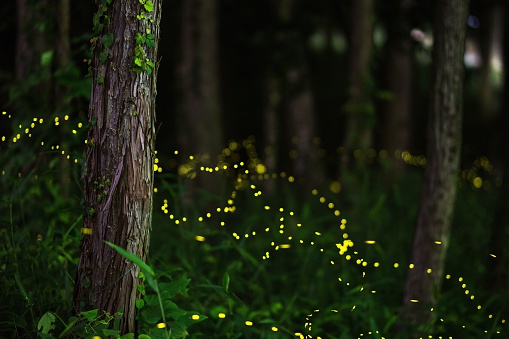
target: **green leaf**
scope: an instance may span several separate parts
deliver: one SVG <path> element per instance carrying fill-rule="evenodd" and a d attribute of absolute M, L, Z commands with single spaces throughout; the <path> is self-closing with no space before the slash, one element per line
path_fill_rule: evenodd
<path fill-rule="evenodd" d="M 150 305 L 141 311 L 141 314 L 144 320 L 147 324 L 155 324 L 160 321 L 162 317 L 161 310 L 158 303 L 153 305 Z"/>
<path fill-rule="evenodd" d="M 137 58 L 136 57 L 134 61 L 136 65 L 141 67 L 142 64 L 141 59 Z"/>
<path fill-rule="evenodd" d="M 87 311 L 83 311 L 79 313 L 84 316 L 88 322 L 90 322 L 94 321 L 97 317 L 98 313 L 98 309 L 94 309 Z"/>
<path fill-rule="evenodd" d="M 108 337 L 112 336 L 116 336 L 120 334 L 120 332 L 119 330 L 103 329 L 102 330 L 103 335 L 107 336 Z"/>
<path fill-rule="evenodd" d="M 142 34 L 138 33 L 137 33 L 135 37 L 135 40 L 138 45 L 140 45 L 144 43 L 145 43 L 146 39 Z"/>
<path fill-rule="evenodd" d="M 128 333 L 126 334 L 121 336 L 120 339 L 134 339 L 134 333 Z M 138 338 L 139 338 L 142 336 L 140 335 Z"/>
<path fill-rule="evenodd" d="M 102 38 L 102 42 L 104 46 L 108 48 L 109 47 L 113 44 L 114 40 L 114 37 L 112 33 L 110 33 L 108 34 L 103 36 Z"/>
<path fill-rule="evenodd" d="M 106 241 L 105 243 L 114 249 L 124 257 L 140 267 L 141 270 L 144 274 L 147 282 L 157 293 L 158 289 L 157 284 L 154 279 L 155 273 L 150 266 L 149 266 L 134 254 L 129 253 L 124 249 L 112 243 Z"/>
<path fill-rule="evenodd" d="M 99 60 L 102 62 L 100 63 L 105 63 L 106 59 L 107 61 L 108 55 L 108 50 L 106 49 L 102 51 L 99 55 Z"/>
<path fill-rule="evenodd" d="M 187 291 L 187 288 L 191 280 L 187 278 L 183 277 L 180 277 L 168 283 L 161 283 L 160 285 L 161 295 L 165 298 L 171 299 L 175 297 L 175 296 L 183 293 Z"/>
<path fill-rule="evenodd" d="M 40 331 L 45 334 L 48 334 L 51 330 L 55 329 L 55 322 L 56 318 L 54 314 L 53 313 L 48 311 L 41 318 L 38 323 L 37 328 Z"/>
<path fill-rule="evenodd" d="M 142 309 L 144 307 L 145 303 L 143 299 L 139 299 L 135 301 L 136 308 L 138 309 Z"/>
<path fill-rule="evenodd" d="M 144 5 L 145 10 L 147 10 L 149 12 L 153 12 L 153 2 L 148 0 Z"/>
<path fill-rule="evenodd" d="M 50 64 L 51 64 L 53 57 L 53 50 L 50 50 L 43 53 L 42 53 L 41 57 L 40 62 L 42 66 L 47 66 Z"/>
<path fill-rule="evenodd" d="M 229 289 L 230 279 L 228 272 L 225 272 L 222 279 L 223 287 L 224 288 L 227 293 Z"/>
<path fill-rule="evenodd" d="M 144 334 L 140 334 L 138 337 L 138 339 L 150 339 L 152 338 L 148 335 Z"/>

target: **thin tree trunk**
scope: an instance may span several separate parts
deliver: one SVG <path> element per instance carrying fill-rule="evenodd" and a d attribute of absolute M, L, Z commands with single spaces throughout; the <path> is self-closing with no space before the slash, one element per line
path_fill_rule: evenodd
<path fill-rule="evenodd" d="M 280 143 L 279 130 L 280 132 L 279 112 L 281 96 L 280 84 L 275 75 L 268 73 L 265 80 L 266 101 L 263 119 L 264 127 L 264 133 L 265 157 L 264 161 L 266 168 L 268 174 L 278 173 L 278 154 Z M 269 195 L 275 192 L 276 186 L 276 180 L 266 180 L 264 183 L 265 190 Z"/>
<path fill-rule="evenodd" d="M 97 36 L 93 64 L 93 82 L 89 112 L 89 131 L 87 146 L 86 166 L 84 174 L 85 215 L 81 253 L 75 284 L 74 305 L 76 312 L 93 309 L 112 314 L 123 311 L 119 327 L 123 333 L 136 331 L 136 313 L 135 300 L 140 297 L 138 290 L 140 268 L 122 257 L 104 242 L 108 240 L 145 260 L 148 253 L 152 206 L 155 127 L 156 66 L 152 71 L 145 63 L 145 70 L 135 67 L 135 47 L 138 51 L 138 57 L 142 62 L 146 60 L 156 63 L 161 7 L 161 0 L 153 0 L 153 12 L 146 11 L 138 0 L 111 2 L 99 1 L 99 8 L 107 8 L 105 13 L 112 22 L 101 21 L 105 27 L 95 26 Z M 154 37 L 154 47 L 134 42 L 137 34 L 148 37 L 148 30 Z M 144 12 L 147 18 L 139 20 L 135 17 Z"/>
<path fill-rule="evenodd" d="M 207 166 L 215 167 L 223 146 L 223 138 L 222 117 L 219 86 L 217 23 L 218 9 L 217 0 L 185 0 L 182 5 L 181 59 L 177 71 L 177 75 L 181 93 L 181 101 L 179 105 L 178 120 L 179 125 L 178 132 L 179 145 L 183 153 L 196 156 L 200 156 L 197 160 L 202 162 Z M 197 201 L 192 201 L 195 188 L 201 187 L 215 194 L 220 192 L 222 181 L 217 178 L 211 179 L 208 173 L 197 170 L 198 177 L 188 190 L 188 198 L 184 202 L 195 205 Z"/>
<path fill-rule="evenodd" d="M 297 2 L 293 0 L 279 0 L 276 10 L 283 28 L 279 35 L 284 49 L 281 53 L 286 56 L 282 63 L 284 70 L 284 84 L 281 103 L 286 123 L 286 133 L 294 152 L 290 153 L 293 159 L 293 173 L 299 180 L 304 180 L 306 188 L 315 187 L 324 182 L 324 171 L 318 155 L 318 147 L 312 142 L 316 134 L 314 100 L 307 68 L 304 43 L 300 33 L 294 23 L 294 13 Z"/>
<path fill-rule="evenodd" d="M 388 44 L 387 67 L 386 75 L 387 83 L 387 89 L 392 95 L 386 106 L 385 119 L 382 138 L 383 140 L 383 147 L 388 150 L 389 154 L 393 154 L 397 150 L 409 150 L 412 131 L 411 116 L 412 111 L 413 63 L 413 45 L 410 39 L 410 34 L 411 26 L 408 18 L 412 4 L 412 0 L 397 0 L 397 15 L 400 19 L 392 30 L 392 35 Z M 396 172 L 401 172 L 404 168 L 404 162 L 399 161 L 393 161 L 393 165 Z"/>
<path fill-rule="evenodd" d="M 55 56 L 55 70 L 64 71 L 71 61 L 70 34 L 70 0 L 57 0 L 54 5 L 56 28 L 56 39 L 54 40 Z M 68 97 L 68 89 L 54 80 L 53 83 L 54 106 L 56 111 L 62 116 L 70 113 L 70 107 Z M 62 159 L 59 165 L 61 173 L 59 177 L 60 181 L 60 194 L 67 200 L 70 196 L 70 162 Z M 60 145 L 64 150 L 68 150 L 68 143 L 66 139 L 67 132 L 69 129 L 69 122 L 61 118 L 61 127 L 59 131 Z"/>
<path fill-rule="evenodd" d="M 509 147 L 509 135 L 508 131 L 509 121 L 509 115 L 506 113 L 509 109 L 509 73 L 506 68 L 509 66 L 509 21 L 506 16 L 503 23 L 503 63 L 506 70 L 504 74 L 503 104 L 501 112 L 497 116 L 497 121 L 494 140 L 492 141 L 495 151 L 495 162 L 498 162 L 503 172 L 502 179 L 502 185 L 495 209 L 495 216 L 492 225 L 490 241 L 490 251 L 497 256 L 490 259 L 489 264 L 488 285 L 491 291 L 500 296 L 502 316 L 507 316 L 509 313 L 509 215 L 507 212 L 509 209 L 509 154 L 507 151 Z M 503 8 L 506 14 L 509 13 L 509 2 L 505 2 Z"/>
<path fill-rule="evenodd" d="M 436 297 L 440 290 L 446 252 L 454 207 L 461 146 L 461 130 L 463 102 L 463 59 L 465 43 L 466 20 L 468 12 L 468 0 L 446 0 L 436 2 L 433 60 L 434 66 L 434 79 L 431 97 L 428 128 L 428 154 L 424 185 L 414 238 L 411 260 L 414 267 L 408 270 L 404 292 L 401 316 L 411 324 L 424 324 L 429 322 L 432 314 L 430 310 L 436 302 Z"/>
<path fill-rule="evenodd" d="M 349 93 L 350 97 L 345 109 L 347 115 L 347 119 L 343 146 L 346 148 L 347 154 L 355 148 L 366 149 L 371 146 L 372 138 L 372 130 L 374 123 L 374 115 L 373 106 L 370 95 L 369 83 L 372 77 L 370 72 L 372 52 L 372 44 L 374 5 L 373 0 L 356 0 L 352 2 L 352 15 L 351 32 L 349 42 L 349 51 L 350 55 L 349 66 Z"/>

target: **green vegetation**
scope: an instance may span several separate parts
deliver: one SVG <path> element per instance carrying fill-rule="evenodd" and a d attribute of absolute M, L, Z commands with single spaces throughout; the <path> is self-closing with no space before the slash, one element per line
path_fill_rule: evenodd
<path fill-rule="evenodd" d="M 228 144 L 229 151 L 216 168 L 201 167 L 200 158 L 181 160 L 159 153 L 154 166 L 156 181 L 152 236 L 149 265 L 126 253 L 120 252 L 141 269 L 143 299 L 138 301 L 140 332 L 152 338 L 180 338 L 188 334 L 193 338 L 359 338 L 407 338 L 409 334 L 398 334 L 395 328 L 409 256 L 423 173 L 424 157 L 403 153 L 401 161 L 408 163 L 408 173 L 397 178 L 392 175 L 386 152 L 356 153 L 356 169 L 326 187 L 304 192 L 298 179 L 286 173 L 268 174 L 260 159 L 251 157 L 256 151 L 254 138 Z M 2 337 L 35 337 L 50 338 L 71 335 L 79 337 L 100 337 L 117 336 L 116 325 L 118 314 L 105 315 L 92 311 L 73 316 L 71 306 L 74 273 L 79 257 L 77 249 L 83 232 L 82 213 L 95 213 L 80 206 L 81 193 L 80 178 L 83 161 L 78 152 L 84 137 L 77 127 L 72 151 L 46 144 L 39 149 L 40 161 L 28 170 L 15 167 L 28 153 L 14 152 L 32 141 L 21 126 L 19 136 L 2 138 L 2 166 L 0 180 L 1 270 L 4 277 L 0 285 L 3 301 L 0 311 Z M 500 314 L 497 296 L 490 293 L 483 275 L 494 255 L 489 251 L 487 226 L 492 222 L 492 207 L 498 194 L 497 181 L 487 158 L 478 159 L 460 174 L 460 191 L 448 258 L 444 290 L 434 311 L 434 325 L 428 332 L 431 337 L 476 338 L 502 337 L 509 330 Z M 209 172 L 230 178 L 228 192 L 224 197 L 201 191 L 195 199 L 212 202 L 216 208 L 204 210 L 185 202 L 185 182 Z M 30 135 L 41 138 L 54 128 L 54 120 L 33 126 Z M 63 193 L 61 162 L 70 162 L 69 197 Z M 108 195 L 109 178 L 97 178 L 97 194 Z M 277 185 L 278 194 L 266 195 L 264 186 L 269 180 Z M 8 114 L 2 114 L 2 123 L 9 123 Z M 79 122 L 71 122 L 71 126 L 84 126 Z"/>

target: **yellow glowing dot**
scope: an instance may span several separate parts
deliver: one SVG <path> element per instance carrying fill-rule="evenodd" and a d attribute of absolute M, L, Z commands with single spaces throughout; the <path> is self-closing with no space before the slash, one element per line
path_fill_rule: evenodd
<path fill-rule="evenodd" d="M 317 195 L 318 194 L 318 190 L 314 189 L 312 191 L 312 195 Z"/>
<path fill-rule="evenodd" d="M 40 125 L 41 124 L 43 123 L 43 119 L 41 117 L 39 120 Z"/>
<path fill-rule="evenodd" d="M 412 269 L 415 267 L 414 264 L 409 264 L 409 268 Z"/>
<path fill-rule="evenodd" d="M 394 268 L 398 268 L 399 267 L 399 263 L 394 263 L 393 267 L 394 265 Z"/>
<path fill-rule="evenodd" d="M 435 241 L 435 244 L 440 245 L 443 243 L 440 241 Z"/>
<path fill-rule="evenodd" d="M 166 327 L 166 324 L 164 323 L 158 323 L 157 326 L 157 328 L 161 329 Z"/>
<path fill-rule="evenodd" d="M 490 256 L 493 256 L 491 257 L 496 258 L 496 255 L 494 254 L 490 254 Z"/>
<path fill-rule="evenodd" d="M 432 269 L 428 268 L 427 271 L 428 274 L 432 273 Z"/>
<path fill-rule="evenodd" d="M 364 241 L 366 244 L 374 244 L 377 242 L 374 240 L 368 240 Z"/>
<path fill-rule="evenodd" d="M 261 164 L 257 164 L 255 168 L 255 171 L 259 174 L 264 174 L 266 172 L 266 168 L 265 165 Z"/>
<path fill-rule="evenodd" d="M 200 242 L 204 242 L 206 240 L 205 237 L 197 235 L 196 237 L 195 235 L 195 239 Z"/>
<path fill-rule="evenodd" d="M 450 273 L 449 275 L 448 273 L 445 277 L 446 279 L 450 279 L 451 277 Z"/>
<path fill-rule="evenodd" d="M 247 326 L 252 326 L 253 324 L 254 323 L 250 321 L 246 321 L 245 324 Z"/>
<path fill-rule="evenodd" d="M 37 241 L 42 241 L 43 239 L 42 235 L 40 234 L 38 234 L 37 237 Z"/>
<path fill-rule="evenodd" d="M 416 299 L 411 299 L 410 302 L 414 303 L 418 303 L 419 301 Z"/>
<path fill-rule="evenodd" d="M 224 319 L 226 316 L 226 314 L 224 313 L 219 313 L 218 316 L 219 318 Z"/>
<path fill-rule="evenodd" d="M 83 124 L 81 122 L 79 123 L 78 124 L 78 128 L 82 128 Z"/>
<path fill-rule="evenodd" d="M 67 115 L 65 115 L 64 120 L 66 120 L 66 122 L 69 118 L 69 116 Z"/>
<path fill-rule="evenodd" d="M 347 260 L 351 260 L 351 255 L 346 255 L 345 259 Z"/>
<path fill-rule="evenodd" d="M 374 267 L 379 267 L 380 264 L 377 262 L 375 262 L 374 265 Z"/>
<path fill-rule="evenodd" d="M 271 328 L 272 331 L 277 332 L 278 330 L 278 328 L 274 326 Z"/>
<path fill-rule="evenodd" d="M 479 310 L 481 310 L 482 306 L 480 305 L 478 305 L 477 308 Z"/>
<path fill-rule="evenodd" d="M 155 164 L 153 166 L 153 171 L 157 171 L 158 170 L 158 166 L 159 165 Z"/>
<path fill-rule="evenodd" d="M 473 181 L 473 185 L 477 188 L 481 188 L 483 184 L 483 182 L 482 178 L 478 177 L 475 177 Z"/>
<path fill-rule="evenodd" d="M 157 193 L 158 191 L 158 190 L 155 186 L 154 188 L 154 193 Z"/>
<path fill-rule="evenodd" d="M 194 316 L 193 314 L 191 318 L 194 320 L 199 320 L 200 318 L 200 316 L 195 314 Z"/>

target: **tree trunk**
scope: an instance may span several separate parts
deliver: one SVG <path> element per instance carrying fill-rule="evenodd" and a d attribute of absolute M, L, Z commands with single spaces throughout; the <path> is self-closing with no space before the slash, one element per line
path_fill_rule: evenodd
<path fill-rule="evenodd" d="M 466 20 L 468 12 L 468 0 L 445 0 L 436 2 L 433 57 L 434 69 L 434 78 L 430 106 L 428 128 L 428 156 L 423 189 L 411 257 L 414 268 L 408 270 L 404 292 L 401 316 L 410 323 L 420 324 L 429 323 L 432 314 L 430 310 L 440 289 L 446 251 L 455 201 L 458 169 L 460 156 L 463 91 L 463 59 L 465 43 Z"/>
<path fill-rule="evenodd" d="M 349 44 L 349 51 L 350 55 L 349 66 L 349 100 L 345 107 L 347 118 L 345 133 L 343 144 L 348 154 L 355 148 L 366 149 L 371 146 L 372 138 L 372 130 L 374 123 L 374 111 L 369 85 L 372 80 L 371 70 L 371 63 L 373 40 L 372 41 L 373 29 L 374 3 L 373 0 L 356 0 L 352 2 L 351 29 Z"/>
<path fill-rule="evenodd" d="M 280 60 L 284 79 L 281 91 L 281 107 L 286 123 L 286 134 L 291 146 L 290 156 L 293 161 L 293 173 L 298 179 L 303 181 L 306 188 L 314 188 L 324 182 L 324 170 L 318 155 L 318 146 L 313 142 L 316 135 L 314 99 L 310 83 L 306 60 L 306 53 L 303 39 L 296 23 L 294 12 L 298 3 L 292 0 L 282 0 L 277 3 L 276 9 L 282 29 L 276 34 L 281 45 L 281 54 L 284 60 Z"/>
<path fill-rule="evenodd" d="M 411 116 L 412 111 L 413 63 L 413 44 L 410 38 L 411 25 L 409 19 L 409 14 L 412 4 L 412 0 L 397 0 L 397 14 L 393 16 L 400 18 L 390 29 L 387 58 L 387 69 L 385 74 L 387 81 L 387 89 L 392 95 L 385 108 L 385 115 L 382 139 L 383 147 L 392 155 L 397 150 L 409 150 L 412 131 Z M 405 163 L 399 160 L 394 160 L 393 165 L 396 172 L 400 172 L 404 169 Z"/>
<path fill-rule="evenodd" d="M 502 170 L 502 184 L 495 208 L 495 216 L 492 224 L 490 242 L 490 251 L 497 256 L 490 259 L 488 267 L 488 286 L 493 293 L 500 295 L 501 311 L 503 318 L 509 314 L 509 215 L 507 212 L 509 209 L 509 154 L 507 151 L 509 148 L 509 135 L 508 131 L 509 121 L 509 115 L 506 113 L 509 109 L 509 73 L 506 68 L 504 75 L 503 102 L 501 111 L 497 116 L 496 122 L 496 127 L 492 144 L 497 146 L 491 148 L 495 149 L 494 160 Z M 504 67 L 508 67 L 509 63 L 509 21 L 506 15 L 503 24 L 503 63 Z M 509 13 L 509 2 L 505 2 L 502 8 L 506 14 Z"/>
<path fill-rule="evenodd" d="M 56 39 L 54 40 L 55 58 L 55 70 L 63 71 L 70 66 L 71 59 L 70 36 L 70 0 L 55 0 L 54 8 L 55 12 L 56 34 Z M 68 97 L 68 88 L 60 84 L 57 80 L 53 80 L 54 111 L 58 111 L 60 116 L 70 114 L 71 107 Z M 67 200 L 70 196 L 70 181 L 71 183 L 70 173 L 71 169 L 70 162 L 62 159 L 59 165 L 61 173 L 59 178 L 61 185 L 60 195 Z M 60 125 L 59 134 L 60 144 L 63 149 L 69 149 L 66 138 L 69 127 L 69 121 L 62 119 Z"/>
<path fill-rule="evenodd" d="M 145 260 L 147 256 L 151 224 L 155 130 L 156 65 L 153 69 L 148 62 L 156 63 L 161 7 L 161 0 L 153 0 L 153 10 L 145 9 L 139 0 L 117 1 L 110 4 L 105 1 L 98 1 L 98 13 L 95 17 L 94 28 L 97 37 L 92 40 L 95 44 L 94 57 L 92 62 L 93 82 L 89 112 L 89 133 L 87 141 L 86 167 L 84 174 L 85 216 L 80 258 L 75 283 L 74 305 L 76 312 L 92 309 L 110 313 L 123 312 L 119 327 L 123 333 L 136 331 L 136 313 L 135 300 L 140 297 L 138 290 L 140 268 L 125 259 L 104 242 L 108 240 Z M 140 42 L 140 37 L 145 37 L 153 42 Z"/>
<path fill-rule="evenodd" d="M 177 80 L 179 84 L 181 95 L 178 114 L 178 136 L 179 146 L 182 152 L 189 155 L 194 155 L 197 160 L 207 166 L 215 167 L 223 145 L 222 115 L 219 91 L 217 22 L 218 8 L 216 0 L 187 0 L 182 2 L 181 58 L 177 71 Z M 196 205 L 196 201 L 192 196 L 196 187 L 201 187 L 210 192 L 218 194 L 221 188 L 221 180 L 217 179 L 217 172 L 214 179 L 209 178 L 211 174 L 197 170 L 198 177 L 188 191 L 189 204 Z"/>

